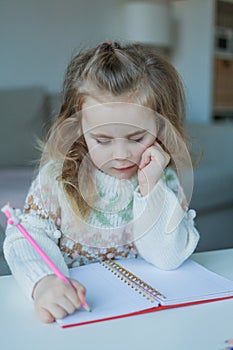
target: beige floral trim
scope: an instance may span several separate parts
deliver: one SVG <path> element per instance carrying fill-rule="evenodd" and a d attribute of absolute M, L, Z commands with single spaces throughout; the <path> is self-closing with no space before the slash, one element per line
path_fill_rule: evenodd
<path fill-rule="evenodd" d="M 57 243 L 66 262 L 68 267 L 79 266 L 96 261 L 107 258 L 118 259 L 123 258 L 136 257 L 138 253 L 136 248 L 134 244 L 128 244 L 121 246 L 117 247 L 101 248 L 85 246 L 78 242 L 76 242 L 59 231 L 58 236 L 53 238 L 58 238 Z M 46 220 L 51 219 L 54 223 L 57 229 L 58 230 L 60 229 L 61 220 L 60 217 L 60 208 L 56 209 L 56 214 L 50 210 L 47 214 L 39 204 L 37 204 L 34 195 L 30 194 L 28 197 L 23 211 L 27 214 L 31 214 L 35 215 L 40 218 Z M 53 236 L 58 232 L 54 232 L 56 231 L 50 233 Z"/>
<path fill-rule="evenodd" d="M 33 195 L 29 195 L 27 199 L 26 203 L 24 207 L 24 212 L 27 214 L 31 213 L 32 211 L 41 218 L 44 219 L 46 219 L 51 218 L 56 224 L 56 222 L 59 218 L 60 214 L 60 209 L 57 209 L 57 210 L 56 214 L 50 211 L 47 213 L 46 214 L 42 207 L 37 204 L 36 203 L 36 202 Z"/>
<path fill-rule="evenodd" d="M 98 261 L 102 259 L 108 259 L 106 258 L 116 259 L 134 257 L 138 256 L 137 250 L 134 244 L 130 244 L 123 246 L 119 247 L 101 248 L 96 248 L 88 247 L 79 243 L 73 241 L 65 236 L 63 236 L 59 241 L 59 246 L 62 253 L 69 267 L 83 265 L 91 262 Z"/>

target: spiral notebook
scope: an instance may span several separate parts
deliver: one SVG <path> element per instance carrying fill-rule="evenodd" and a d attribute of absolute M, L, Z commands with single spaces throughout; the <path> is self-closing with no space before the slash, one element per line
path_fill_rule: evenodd
<path fill-rule="evenodd" d="M 165 309 L 202 303 L 230 298 L 233 298 L 233 281 L 227 279 L 207 269 L 190 259 L 183 263 L 178 269 L 170 271 L 161 270 L 148 263 L 140 258 L 135 259 L 107 260 L 71 269 L 70 271 L 71 277 L 76 279 L 86 287 L 87 291 L 87 301 L 92 310 L 91 312 L 80 309 L 62 319 L 58 319 L 57 323 L 63 328 L 108 320 L 162 310 Z"/>

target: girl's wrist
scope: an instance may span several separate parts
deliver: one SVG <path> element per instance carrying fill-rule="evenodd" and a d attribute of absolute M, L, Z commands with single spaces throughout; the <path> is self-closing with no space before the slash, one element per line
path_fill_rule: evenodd
<path fill-rule="evenodd" d="M 37 282 L 34 287 L 32 293 L 32 300 L 33 298 L 34 302 L 37 297 L 39 293 L 41 287 L 43 287 L 43 284 L 47 284 L 49 279 L 51 279 L 55 277 L 55 275 L 54 274 L 50 274 L 48 275 L 47 275 L 43 277 L 38 281 Z"/>
<path fill-rule="evenodd" d="M 153 192 L 153 191 L 155 187 L 158 182 L 158 180 L 153 184 L 151 184 L 139 185 L 139 192 L 143 197 L 148 195 Z"/>

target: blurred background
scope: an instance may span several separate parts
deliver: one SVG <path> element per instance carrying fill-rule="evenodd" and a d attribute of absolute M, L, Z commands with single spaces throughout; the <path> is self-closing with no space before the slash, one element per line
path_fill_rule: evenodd
<path fill-rule="evenodd" d="M 183 79 L 187 101 L 187 130 L 191 149 L 194 154 L 203 153 L 202 159 L 198 166 L 194 168 L 194 187 L 191 205 L 197 212 L 197 224 L 201 237 L 197 250 L 206 250 L 233 247 L 233 241 L 233 13 L 233 1 L 221 0 L 179 0 L 175 1 L 163 0 L 158 1 L 102 0 L 0 0 L 0 143 L 0 206 L 10 200 L 13 206 L 22 208 L 27 191 L 34 173 L 34 162 L 39 155 L 35 148 L 35 138 L 43 136 L 59 109 L 60 95 L 65 69 L 71 57 L 81 49 L 89 48 L 103 41 L 118 41 L 123 42 L 135 41 L 154 46 L 174 64 Z M 0 221 L 3 232 L 5 225 L 5 218 L 1 214 Z"/>

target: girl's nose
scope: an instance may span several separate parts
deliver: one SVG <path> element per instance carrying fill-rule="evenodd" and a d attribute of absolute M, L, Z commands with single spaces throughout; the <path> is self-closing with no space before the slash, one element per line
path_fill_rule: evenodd
<path fill-rule="evenodd" d="M 129 145 L 125 144 L 127 143 L 123 141 L 125 140 L 119 139 L 118 139 L 114 146 L 113 154 L 113 158 L 116 159 L 127 159 L 131 157 L 132 153 L 130 149 Z"/>

